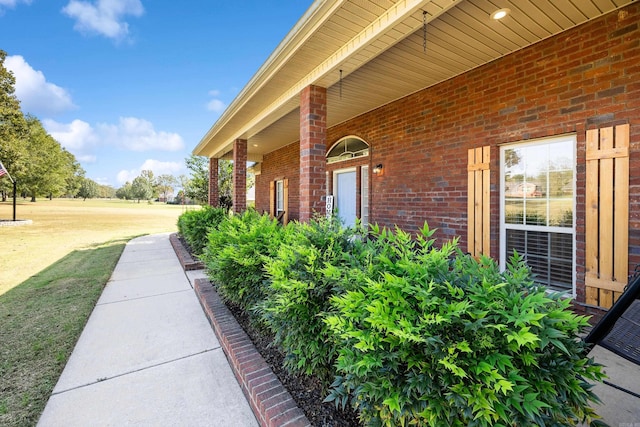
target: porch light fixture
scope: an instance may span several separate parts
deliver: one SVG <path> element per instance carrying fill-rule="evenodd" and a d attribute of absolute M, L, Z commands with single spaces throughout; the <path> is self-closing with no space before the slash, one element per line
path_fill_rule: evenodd
<path fill-rule="evenodd" d="M 374 174 L 378 175 L 382 173 L 383 165 L 380 163 L 375 166 L 372 171 Z"/>
<path fill-rule="evenodd" d="M 491 19 L 495 20 L 499 20 L 504 18 L 505 17 L 511 12 L 511 10 L 507 8 L 503 8 L 498 10 L 497 10 L 490 15 Z"/>

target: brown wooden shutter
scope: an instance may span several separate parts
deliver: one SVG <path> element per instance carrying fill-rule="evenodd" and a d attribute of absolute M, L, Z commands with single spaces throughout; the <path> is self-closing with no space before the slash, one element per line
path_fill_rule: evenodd
<path fill-rule="evenodd" d="M 628 270 L 629 187 L 629 124 L 590 130 L 586 134 L 586 209 L 585 220 L 586 231 L 585 235 L 586 245 L 586 303 L 606 308 L 610 308 L 623 291 L 627 282 Z"/>
<path fill-rule="evenodd" d="M 275 217 L 276 202 L 275 189 L 275 185 L 276 185 L 275 181 L 271 181 L 270 184 L 269 202 L 270 212 L 270 217 L 273 218 Z"/>
<path fill-rule="evenodd" d="M 283 224 L 287 224 L 288 223 L 289 213 L 289 207 L 288 202 L 289 190 L 288 179 L 284 179 L 283 182 L 283 200 L 284 198 L 283 207 L 285 213 L 283 217 Z"/>
<path fill-rule="evenodd" d="M 471 255 L 476 256 L 483 254 L 490 257 L 490 146 L 468 149 L 468 251 Z"/>

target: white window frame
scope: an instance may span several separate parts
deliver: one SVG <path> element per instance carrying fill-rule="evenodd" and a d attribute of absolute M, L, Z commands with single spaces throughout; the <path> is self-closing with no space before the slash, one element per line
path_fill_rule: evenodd
<path fill-rule="evenodd" d="M 327 164 L 336 163 L 351 160 L 357 158 L 361 158 L 368 157 L 370 152 L 370 146 L 366 141 L 359 137 L 355 135 L 349 135 L 341 138 L 332 145 L 327 152 L 326 157 Z M 368 147 L 354 152 L 348 151 L 343 152 L 341 155 L 337 156 L 329 157 L 334 148 L 342 142 L 349 139 L 356 139 L 365 144 Z"/>
<path fill-rule="evenodd" d="M 275 184 L 275 212 L 276 218 L 282 212 L 284 211 L 284 180 L 277 180 Z"/>
<path fill-rule="evenodd" d="M 362 226 L 366 229 L 368 229 L 370 212 L 369 207 L 369 187 L 370 181 L 369 170 L 369 166 L 361 166 L 361 178 L 360 183 L 361 189 L 361 201 L 360 208 L 361 206 L 360 218 Z"/>
<path fill-rule="evenodd" d="M 575 134 L 568 134 L 560 136 L 544 138 L 501 145 L 500 148 L 500 255 L 500 266 L 504 271 L 507 262 L 511 254 L 506 254 L 506 234 L 507 228 L 528 231 L 535 231 L 568 234 L 573 235 L 572 266 L 572 277 L 571 292 L 565 291 L 568 297 L 574 298 L 576 294 L 576 229 L 576 217 L 577 197 L 576 193 L 577 165 L 577 139 Z M 505 224 L 505 195 L 506 191 L 505 184 L 505 150 L 519 146 L 523 147 L 537 145 L 543 145 L 558 142 L 571 142 L 573 149 L 573 222 L 571 228 L 567 227 L 548 226 L 517 224 Z M 549 288 L 551 290 L 556 291 L 555 289 Z"/>

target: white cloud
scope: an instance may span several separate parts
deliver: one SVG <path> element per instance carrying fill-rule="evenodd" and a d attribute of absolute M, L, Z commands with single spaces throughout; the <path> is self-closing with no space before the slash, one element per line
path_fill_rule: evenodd
<path fill-rule="evenodd" d="M 226 107 L 226 105 L 223 101 L 219 99 L 220 91 L 216 90 L 211 90 L 208 94 L 214 98 L 208 102 L 207 105 L 207 110 L 215 112 L 220 113 L 224 111 Z"/>
<path fill-rule="evenodd" d="M 50 119 L 43 119 L 43 124 L 48 133 L 64 147 L 72 152 L 84 150 L 97 144 L 99 137 L 89 123 L 77 119 L 68 124 L 59 123 Z"/>
<path fill-rule="evenodd" d="M 5 67 L 9 70 L 13 72 L 15 79 L 15 95 L 21 102 L 22 109 L 26 112 L 38 115 L 53 115 L 67 111 L 76 108 L 72 101 L 69 93 L 63 88 L 47 81 L 42 71 L 34 70 L 25 60 L 22 56 L 17 55 L 15 56 L 7 56 L 5 60 Z"/>
<path fill-rule="evenodd" d="M 31 4 L 31 0 L 0 0 L 0 8 L 4 7 L 13 8 L 19 3 Z"/>
<path fill-rule="evenodd" d="M 129 26 L 127 22 L 123 21 L 124 16 L 128 15 L 138 17 L 144 13 L 144 9 L 140 0 L 98 0 L 94 3 L 76 0 L 71 0 L 62 10 L 63 13 L 72 18 L 76 19 L 74 29 L 84 33 L 93 33 L 117 40 L 125 38 L 129 33 Z"/>
<path fill-rule="evenodd" d="M 155 176 L 166 174 L 174 175 L 183 168 L 183 164 L 176 162 L 164 162 L 152 159 L 147 159 L 138 169 L 122 170 L 117 174 L 117 180 L 119 184 L 123 184 L 127 182 L 131 182 L 140 175 L 141 171 L 146 170 L 151 170 Z"/>
<path fill-rule="evenodd" d="M 140 171 L 136 169 L 132 170 L 121 170 L 117 175 L 117 180 L 119 184 L 123 184 L 127 182 L 131 182 L 138 176 L 139 176 Z"/>
<path fill-rule="evenodd" d="M 147 151 L 152 150 L 177 151 L 184 148 L 184 143 L 182 138 L 179 134 L 161 131 L 156 131 L 152 123 L 146 120 L 133 117 L 121 117 L 118 124 L 98 124 L 96 130 L 105 144 L 115 144 L 127 150 L 134 151 Z"/>
<path fill-rule="evenodd" d="M 151 122 L 141 119 L 130 117 L 121 119 L 118 124 L 108 124 L 102 123 L 94 126 L 84 121 L 76 119 L 70 123 L 60 123 L 50 119 L 42 120 L 43 125 L 49 134 L 76 157 L 81 163 L 95 163 L 97 158 L 93 151 L 99 147 L 107 147 L 118 148 L 128 151 L 149 151 L 153 150 L 170 151 L 176 151 L 183 148 L 184 144 L 181 136 L 177 134 L 155 130 Z M 172 164 L 149 163 L 156 169 L 162 170 L 175 166 Z M 134 177 L 140 173 L 136 172 Z"/>

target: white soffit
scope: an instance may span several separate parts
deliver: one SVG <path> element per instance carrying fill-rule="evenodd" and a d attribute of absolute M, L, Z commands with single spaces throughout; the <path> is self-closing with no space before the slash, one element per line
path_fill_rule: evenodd
<path fill-rule="evenodd" d="M 299 139 L 299 92 L 310 83 L 328 88 L 328 125 L 332 126 L 426 87 L 436 84 L 633 2 L 633 0 L 405 0 L 357 0 L 329 1 L 315 1 L 308 12 L 194 150 L 196 154 L 218 157 L 229 151 L 235 138 L 249 139 L 248 154 L 260 156 Z M 510 8 L 511 14 L 499 21 L 492 20 L 488 15 L 500 8 Z M 423 11 L 427 12 L 427 51 L 423 52 Z M 343 70 L 341 84 L 339 70 Z"/>

